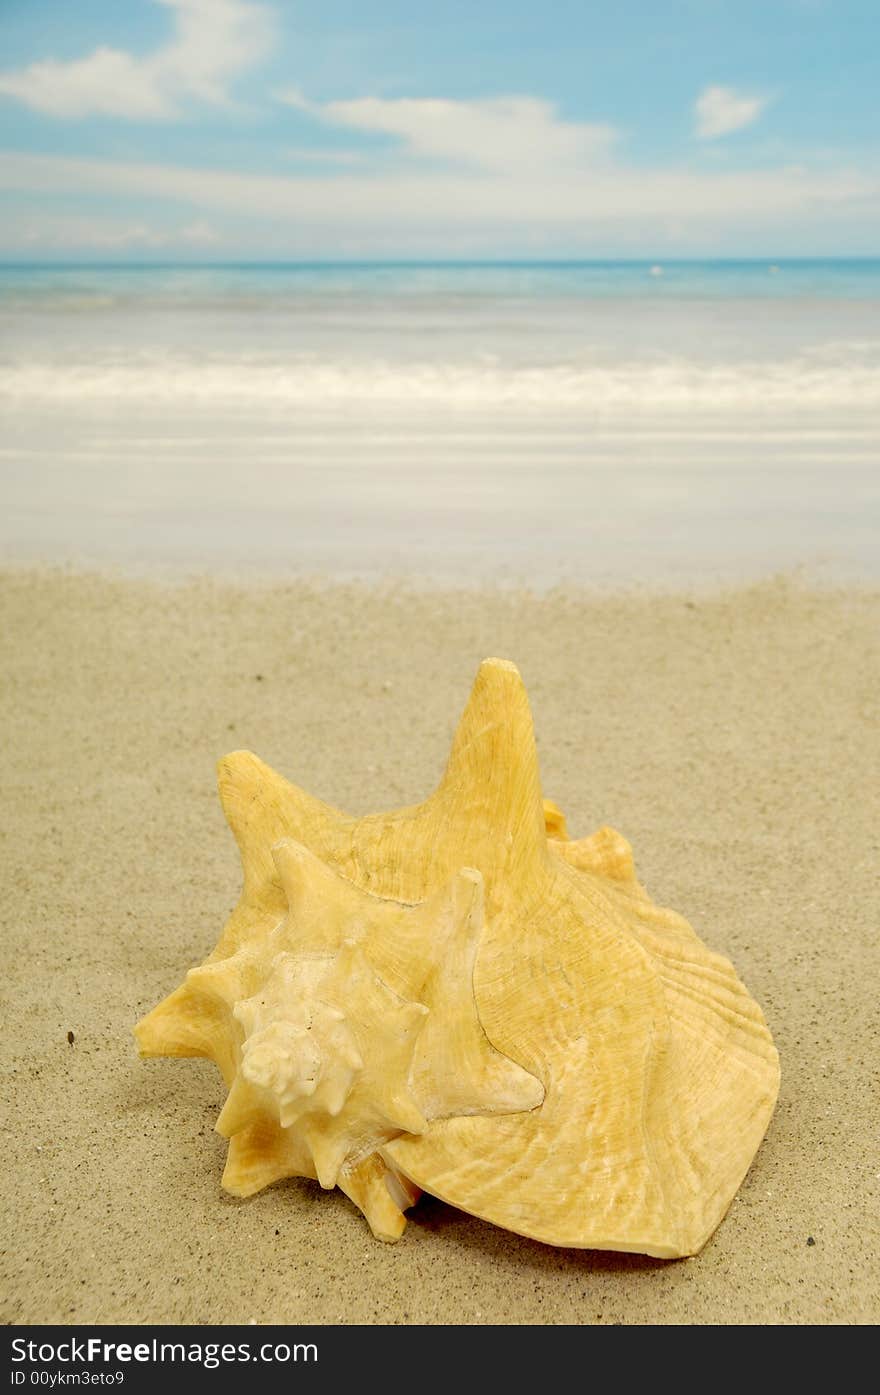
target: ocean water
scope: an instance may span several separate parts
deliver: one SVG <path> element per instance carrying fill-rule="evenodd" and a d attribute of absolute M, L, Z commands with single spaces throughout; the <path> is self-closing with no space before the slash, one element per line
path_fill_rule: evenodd
<path fill-rule="evenodd" d="M 874 579 L 880 570 L 880 261 L 178 266 L 0 267 L 0 548 L 4 557 L 154 568 L 516 581 L 542 587 L 562 581 L 694 583 L 800 568 L 823 576 Z"/>

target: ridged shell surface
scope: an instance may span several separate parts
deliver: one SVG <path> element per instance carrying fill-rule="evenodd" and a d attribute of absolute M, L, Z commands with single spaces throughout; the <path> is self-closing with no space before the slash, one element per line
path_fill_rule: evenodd
<path fill-rule="evenodd" d="M 346 1190 L 383 1240 L 401 1235 L 405 1209 L 423 1189 L 495 1224 L 554 1245 L 637 1251 L 666 1258 L 696 1253 L 722 1219 L 765 1133 L 778 1091 L 779 1061 L 763 1016 L 726 959 L 708 949 L 681 916 L 654 905 L 636 879 L 629 843 L 611 828 L 572 842 L 560 809 L 542 797 L 531 716 L 522 678 L 507 660 L 488 660 L 481 666 L 440 785 L 422 805 L 353 819 L 292 785 L 247 751 L 220 762 L 220 797 L 241 851 L 245 879 L 241 899 L 212 955 L 135 1028 L 142 1055 L 208 1056 L 217 1062 L 231 1091 L 217 1126 L 231 1139 L 224 1186 L 244 1196 L 286 1175 L 305 1175 Z"/>

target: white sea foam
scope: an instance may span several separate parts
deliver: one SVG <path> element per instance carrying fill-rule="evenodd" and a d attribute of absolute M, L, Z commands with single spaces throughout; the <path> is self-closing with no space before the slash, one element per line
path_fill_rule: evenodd
<path fill-rule="evenodd" d="M 320 360 L 313 356 L 283 358 L 255 355 L 133 353 L 72 358 L 22 357 L 0 363 L 0 399 L 49 407 L 71 403 L 264 405 L 268 408 L 370 404 L 417 406 L 575 408 L 597 411 L 620 409 L 638 410 L 810 408 L 815 409 L 880 406 L 880 343 L 821 346 L 819 350 L 780 360 L 706 363 L 685 359 L 626 361 L 606 364 L 563 362 L 530 366 L 493 361 L 485 356 L 469 361 Z"/>
<path fill-rule="evenodd" d="M 876 465 L 880 454 L 880 269 L 784 267 L 759 294 L 755 270 L 668 267 L 659 278 L 643 268 L 392 271 L 54 272 L 0 275 L 0 490 L 0 554 L 103 562 L 291 568 L 331 575 L 518 576 L 533 584 L 573 578 L 714 577 L 812 563 L 862 577 L 878 574 Z"/>

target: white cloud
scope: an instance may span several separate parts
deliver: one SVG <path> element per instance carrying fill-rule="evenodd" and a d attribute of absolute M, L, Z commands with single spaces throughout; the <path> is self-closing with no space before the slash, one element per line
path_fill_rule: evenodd
<path fill-rule="evenodd" d="M 599 123 L 570 123 L 560 119 L 552 103 L 528 96 L 512 96 L 464 101 L 441 99 L 386 99 L 371 97 L 318 104 L 308 102 L 296 89 L 289 89 L 279 95 L 279 99 L 334 125 L 397 137 L 410 157 L 497 171 L 519 172 L 531 168 L 573 169 L 589 164 L 608 152 L 617 135 L 613 127 Z"/>
<path fill-rule="evenodd" d="M 174 34 L 169 44 L 143 57 L 103 46 L 83 58 L 69 62 L 46 59 L 14 72 L 0 73 L 0 92 L 50 116 L 74 118 L 96 115 L 141 120 L 170 119 L 179 113 L 181 102 L 189 98 L 215 103 L 225 102 L 231 80 L 257 62 L 267 51 L 273 35 L 269 10 L 248 0 L 157 0 L 173 12 Z"/>
<path fill-rule="evenodd" d="M 219 232 L 202 219 L 179 227 L 160 228 L 140 221 L 121 221 L 117 219 L 81 217 L 70 215 L 48 217 L 44 214 L 38 220 L 27 218 L 8 218 L 5 230 L 7 243 L 20 248 L 70 249 L 113 252 L 150 249 L 163 250 L 202 248 L 222 241 Z"/>
<path fill-rule="evenodd" d="M 0 74 L 0 94 L 16 98 L 32 108 L 52 116 L 75 117 L 91 114 L 122 115 L 135 119 L 159 119 L 173 115 L 173 108 L 152 71 L 129 54 L 106 48 L 99 48 L 85 59 L 64 64 L 49 60 L 35 63 L 18 72 Z"/>
<path fill-rule="evenodd" d="M 696 134 L 702 139 L 713 139 L 747 127 L 757 120 L 768 103 L 768 98 L 744 93 L 732 88 L 718 85 L 711 85 L 704 88 L 695 102 Z"/>
<path fill-rule="evenodd" d="M 780 167 L 747 172 L 706 172 L 683 168 L 647 170 L 603 165 L 577 173 L 541 168 L 511 180 L 503 170 L 474 179 L 470 171 L 429 171 L 395 167 L 387 171 L 275 175 L 10 153 L 0 153 L 0 190 L 85 198 L 149 199 L 191 212 L 188 219 L 219 224 L 227 247 L 238 240 L 292 254 L 443 254 L 452 247 L 461 252 L 505 249 L 537 255 L 560 248 L 588 251 L 596 245 L 641 248 L 654 257 L 660 249 L 701 245 L 740 246 L 744 230 L 778 242 L 783 229 L 836 229 L 830 245 L 840 244 L 840 229 L 868 227 L 880 214 L 880 177 L 854 169 Z"/>

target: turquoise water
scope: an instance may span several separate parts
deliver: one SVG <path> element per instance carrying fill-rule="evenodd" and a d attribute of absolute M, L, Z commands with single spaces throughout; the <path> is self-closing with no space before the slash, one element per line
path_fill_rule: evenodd
<path fill-rule="evenodd" d="M 17 264 L 0 266 L 0 296 L 33 299 L 85 295 L 195 300 L 222 297 L 274 297 L 471 296 L 491 298 L 649 298 L 653 299 L 732 298 L 785 299 L 803 297 L 880 298 L 880 258 L 761 261 L 628 261 L 459 263 L 300 263 L 188 265 L 58 265 Z"/>
<path fill-rule="evenodd" d="M 480 263 L 0 267 L 1 548 L 7 556 L 359 575 L 398 574 L 454 579 L 511 577 L 527 582 L 697 580 L 805 566 L 873 578 L 880 570 L 880 261 Z"/>

